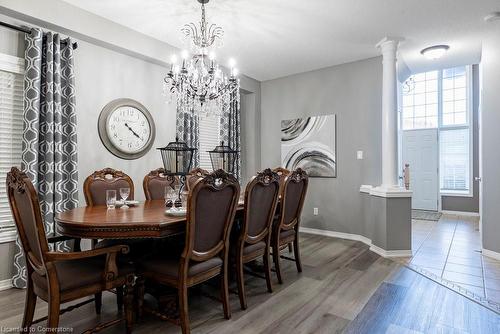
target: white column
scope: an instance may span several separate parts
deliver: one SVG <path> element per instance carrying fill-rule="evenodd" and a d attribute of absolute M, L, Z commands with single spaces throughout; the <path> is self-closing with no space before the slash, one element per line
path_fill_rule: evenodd
<path fill-rule="evenodd" d="M 399 188 L 398 183 L 398 176 L 397 137 L 398 131 L 397 118 L 397 51 L 400 39 L 386 37 L 376 45 L 380 50 L 383 57 L 383 75 L 382 98 L 382 183 L 381 188 L 388 189 Z"/>

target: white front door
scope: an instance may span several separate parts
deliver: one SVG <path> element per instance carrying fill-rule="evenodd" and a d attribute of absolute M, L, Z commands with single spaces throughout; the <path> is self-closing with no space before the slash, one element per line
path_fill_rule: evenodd
<path fill-rule="evenodd" d="M 438 151 L 438 129 L 422 129 L 420 130 L 409 130 L 403 131 L 402 146 L 402 160 L 403 168 L 405 164 L 410 164 L 410 188 L 413 192 L 412 201 L 412 208 L 416 209 L 438 211 L 438 205 L 439 186 L 438 173 L 439 160 Z"/>

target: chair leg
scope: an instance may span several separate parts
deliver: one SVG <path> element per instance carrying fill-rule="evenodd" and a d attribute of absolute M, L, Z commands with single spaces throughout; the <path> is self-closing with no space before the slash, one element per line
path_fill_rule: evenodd
<path fill-rule="evenodd" d="M 95 300 L 95 308 L 96 314 L 101 314 L 102 302 L 102 292 L 101 292 L 94 294 Z"/>
<path fill-rule="evenodd" d="M 188 309 L 188 300 L 187 287 L 185 284 L 181 284 L 178 289 L 179 305 L 179 311 L 180 323 L 182 331 L 182 334 L 188 334 L 190 333 L 190 329 Z"/>
<path fill-rule="evenodd" d="M 302 272 L 302 268 L 300 254 L 298 240 L 298 234 L 295 238 L 294 242 L 293 240 L 294 254 L 295 261 L 297 269 L 298 273 Z"/>
<path fill-rule="evenodd" d="M 32 323 L 35 309 L 36 305 L 37 296 L 34 292 L 33 283 L 29 277 L 28 279 L 28 284 L 26 292 L 25 304 L 24 313 L 22 324 L 22 332 L 30 332 L 30 327 Z"/>
<path fill-rule="evenodd" d="M 243 264 L 242 257 L 239 251 L 238 252 L 236 262 L 237 281 L 238 291 L 241 309 L 243 310 L 247 309 L 247 306 L 245 292 L 245 285 L 244 281 Z"/>
<path fill-rule="evenodd" d="M 265 273 L 267 288 L 269 293 L 272 293 L 273 291 L 271 277 L 271 271 L 270 258 L 270 254 L 269 247 L 266 247 L 266 251 L 263 258 Z"/>
<path fill-rule="evenodd" d="M 292 253 L 293 249 L 292 248 L 292 244 L 288 244 L 288 249 L 289 253 Z"/>
<path fill-rule="evenodd" d="M 225 319 L 230 319 L 231 317 L 231 313 L 229 299 L 228 277 L 227 258 L 224 262 L 222 271 L 221 280 L 221 299 L 222 299 L 224 315 Z"/>
<path fill-rule="evenodd" d="M 53 331 L 55 332 L 58 327 L 59 323 L 60 309 L 60 299 L 59 292 L 54 293 L 50 292 L 49 295 L 49 303 L 48 314 L 47 327 L 49 331 Z"/>
<path fill-rule="evenodd" d="M 123 287 L 118 287 L 116 288 L 117 300 L 117 306 L 118 310 L 122 310 L 124 302 L 123 299 L 124 294 L 124 290 Z"/>
<path fill-rule="evenodd" d="M 280 263 L 280 252 L 279 243 L 273 245 L 273 261 L 275 265 L 276 274 L 278 279 L 279 284 L 283 284 L 281 268 Z"/>
<path fill-rule="evenodd" d="M 134 278 L 131 274 L 127 279 L 127 280 L 124 291 L 125 294 L 124 299 L 125 312 L 126 322 L 126 333 L 129 334 L 132 332 L 133 320 L 133 293 L 134 295 L 133 282 Z"/>
<path fill-rule="evenodd" d="M 136 280 L 136 293 L 137 307 L 137 315 L 138 319 L 141 319 L 143 314 L 144 297 L 145 293 L 145 279 L 141 276 L 139 276 Z"/>

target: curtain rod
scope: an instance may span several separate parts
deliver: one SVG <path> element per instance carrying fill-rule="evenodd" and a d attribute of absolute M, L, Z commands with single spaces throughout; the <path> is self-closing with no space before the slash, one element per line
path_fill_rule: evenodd
<path fill-rule="evenodd" d="M 5 22 L 0 21 L 0 26 L 2 26 L 13 30 L 27 34 L 30 34 L 32 30 L 31 28 L 23 27 L 16 26 Z M 77 49 L 78 45 L 75 41 L 72 45 L 73 49 Z M 66 44 L 66 41 L 62 41 L 62 44 Z"/>

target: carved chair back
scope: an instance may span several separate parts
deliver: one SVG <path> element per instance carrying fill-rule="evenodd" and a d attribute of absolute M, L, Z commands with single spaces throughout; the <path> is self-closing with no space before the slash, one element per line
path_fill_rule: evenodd
<path fill-rule="evenodd" d="M 290 229 L 299 223 L 308 185 L 308 177 L 306 172 L 300 168 L 299 168 L 286 177 L 285 181 L 281 190 L 280 221 L 279 227 L 286 230 Z"/>
<path fill-rule="evenodd" d="M 146 200 L 163 200 L 165 195 L 165 188 L 169 186 L 173 188 L 178 182 L 176 176 L 167 175 L 164 168 L 159 168 L 148 173 L 144 178 L 143 183 L 143 187 Z"/>
<path fill-rule="evenodd" d="M 219 170 L 207 175 L 203 178 L 198 179 L 188 197 L 187 214 L 186 242 L 182 257 L 186 261 L 192 260 L 197 261 L 205 261 L 219 254 L 224 251 L 223 258 L 227 257 L 227 253 L 229 241 L 229 235 L 236 211 L 238 203 L 240 188 L 239 184 L 235 177 L 221 170 Z"/>
<path fill-rule="evenodd" d="M 241 229 L 240 242 L 244 242 L 252 244 L 260 241 L 269 235 L 277 205 L 280 186 L 279 175 L 270 169 L 266 169 L 260 172 L 247 184 L 245 192 L 245 198 L 244 217 Z"/>
<path fill-rule="evenodd" d="M 207 170 L 198 167 L 190 171 L 187 177 L 186 183 L 188 191 L 191 191 L 194 185 L 198 179 L 202 178 L 210 174 Z"/>
<path fill-rule="evenodd" d="M 118 199 L 120 198 L 119 189 L 122 188 L 130 188 L 130 192 L 128 199 L 134 199 L 134 185 L 132 180 L 128 175 L 121 171 L 110 168 L 106 168 L 95 172 L 86 178 L 84 182 L 84 194 L 87 206 L 106 205 L 106 190 L 116 190 Z"/>
<path fill-rule="evenodd" d="M 290 173 L 291 172 L 287 169 L 282 167 L 277 167 L 272 170 L 277 173 L 279 177 L 280 187 L 282 188 L 284 184 L 286 178 Z"/>
<path fill-rule="evenodd" d="M 28 266 L 28 274 L 33 269 L 43 274 L 45 273 L 45 255 L 49 250 L 43 222 L 38 197 L 35 188 L 27 175 L 16 167 L 12 167 L 10 172 L 7 175 L 6 183 L 9 202 L 11 210 L 19 235 L 23 248 Z"/>

